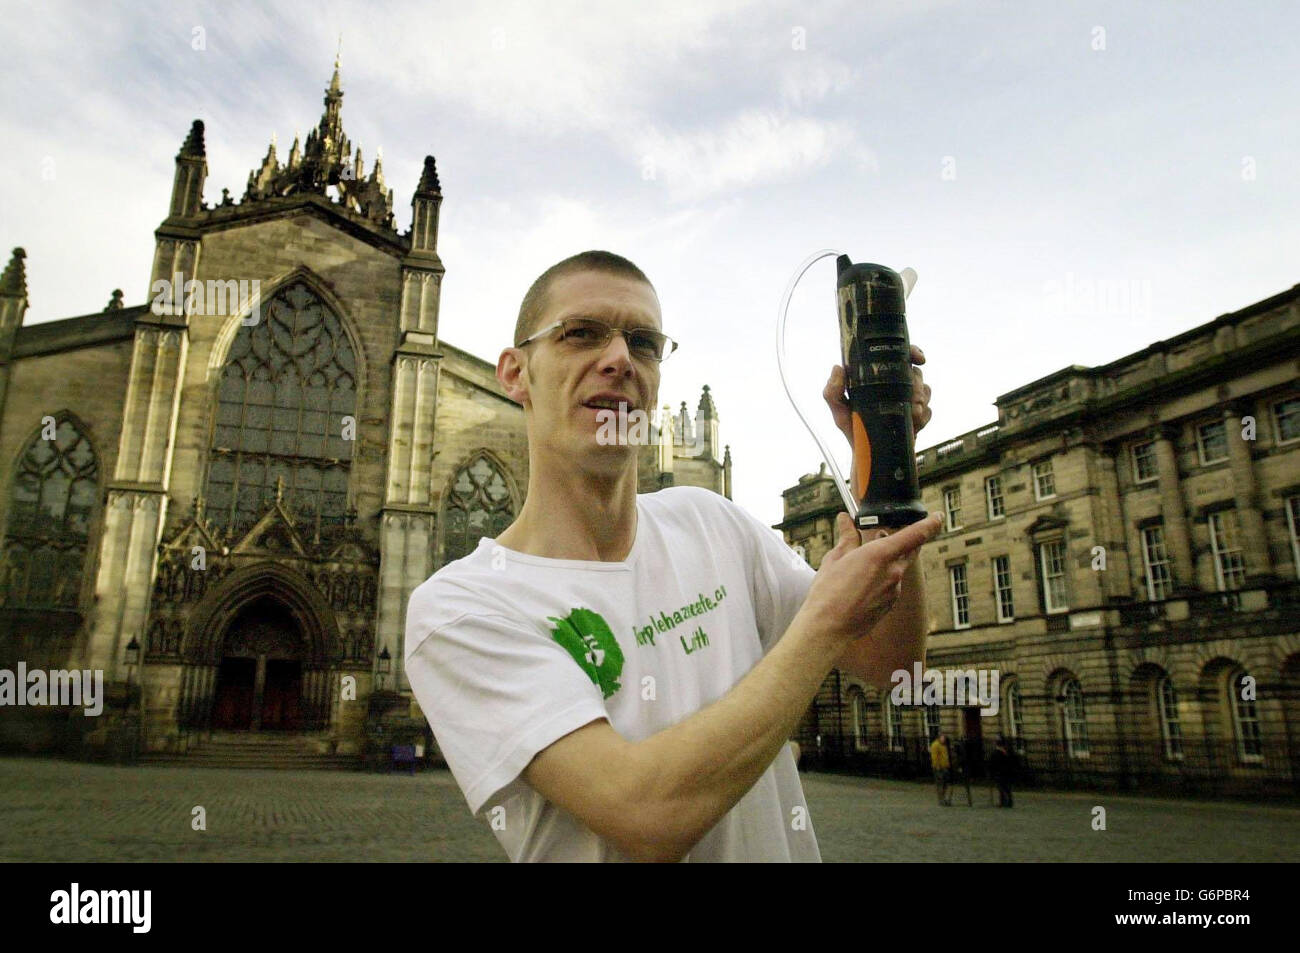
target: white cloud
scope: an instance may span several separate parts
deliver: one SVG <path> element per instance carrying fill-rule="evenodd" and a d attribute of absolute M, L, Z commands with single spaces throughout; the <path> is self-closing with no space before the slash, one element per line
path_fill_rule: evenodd
<path fill-rule="evenodd" d="M 725 22 L 754 4 L 748 0 L 706 0 L 674 8 L 669 17 L 658 7 L 557 0 L 544 5 L 523 3 L 479 4 L 441 11 L 431 23 L 427 4 L 398 5 L 386 12 L 386 20 L 409 24 L 403 31 L 373 31 L 370 12 L 351 15 L 356 21 L 345 27 L 344 69 L 357 80 L 384 84 L 403 94 L 415 90 L 453 108 L 464 108 L 486 124 L 508 127 L 510 131 L 553 137 L 576 131 L 605 132 L 618 129 L 654 108 L 658 97 L 726 45 L 730 31 Z M 313 18 L 309 27 L 317 46 L 331 46 L 336 23 L 329 18 Z"/>
<path fill-rule="evenodd" d="M 874 171 L 877 162 L 871 152 L 859 142 L 851 123 L 841 120 L 831 121 L 777 113 L 769 110 L 746 109 L 717 129 L 706 129 L 690 133 L 662 132 L 655 128 L 640 135 L 635 148 L 643 162 L 652 162 L 657 177 L 661 175 L 675 201 L 698 201 L 711 195 L 789 179 L 820 168 L 841 157 L 856 159 L 858 164 Z"/>
<path fill-rule="evenodd" d="M 800 107 L 820 101 L 832 93 L 838 93 L 847 89 L 855 79 L 855 70 L 840 61 L 829 58 L 798 57 L 783 64 L 780 80 L 780 92 L 782 100 L 787 106 Z"/>

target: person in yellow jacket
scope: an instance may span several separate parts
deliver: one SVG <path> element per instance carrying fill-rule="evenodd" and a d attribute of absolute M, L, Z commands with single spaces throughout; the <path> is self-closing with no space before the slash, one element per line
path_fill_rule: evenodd
<path fill-rule="evenodd" d="M 929 750 L 937 788 L 939 804 L 943 806 L 951 806 L 951 796 L 949 792 L 949 783 L 951 762 L 947 734 L 940 734 L 931 744 Z"/>

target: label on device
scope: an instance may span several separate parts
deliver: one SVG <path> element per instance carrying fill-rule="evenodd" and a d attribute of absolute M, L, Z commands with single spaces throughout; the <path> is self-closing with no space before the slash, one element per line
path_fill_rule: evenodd
<path fill-rule="evenodd" d="M 879 516 L 865 516 L 863 517 L 859 517 L 858 521 L 859 527 L 871 526 L 879 524 Z"/>

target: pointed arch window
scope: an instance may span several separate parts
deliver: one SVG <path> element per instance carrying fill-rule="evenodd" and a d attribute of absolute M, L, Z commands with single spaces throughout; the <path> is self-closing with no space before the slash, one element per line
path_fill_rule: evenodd
<path fill-rule="evenodd" d="M 508 528 L 515 518 L 507 482 L 501 469 L 485 456 L 481 455 L 458 471 L 451 487 L 445 515 L 444 565 L 472 553 L 482 537 L 494 538 Z"/>
<path fill-rule="evenodd" d="M 248 530 L 274 501 L 279 481 L 283 481 L 285 507 L 304 522 L 308 534 L 340 528 L 345 524 L 349 476 L 356 431 L 357 383 L 356 355 L 338 316 L 303 282 L 299 280 L 276 293 L 262 309 L 261 321 L 238 329 L 220 378 L 216 424 L 213 430 L 205 495 L 206 513 L 212 524 L 232 537 Z"/>
<path fill-rule="evenodd" d="M 64 418 L 35 436 L 22 455 L 12 487 L 3 559 L 0 565 L 0 605 L 10 608 L 77 609 L 98 483 L 98 459 L 89 440 L 72 419 Z"/>

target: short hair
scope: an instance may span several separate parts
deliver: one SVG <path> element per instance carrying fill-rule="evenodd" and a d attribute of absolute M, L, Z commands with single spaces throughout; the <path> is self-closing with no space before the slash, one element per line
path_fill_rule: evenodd
<path fill-rule="evenodd" d="M 534 281 L 524 297 L 520 307 L 513 339 L 516 346 L 533 333 L 545 311 L 550 287 L 555 279 L 583 271 L 595 271 L 640 281 L 650 286 L 653 292 L 654 287 L 642 270 L 628 259 L 613 253 L 601 250 L 589 250 L 571 256 L 551 266 Z"/>

